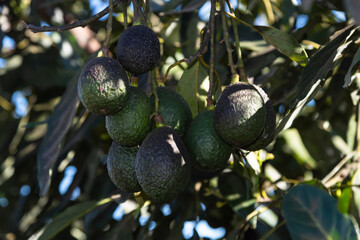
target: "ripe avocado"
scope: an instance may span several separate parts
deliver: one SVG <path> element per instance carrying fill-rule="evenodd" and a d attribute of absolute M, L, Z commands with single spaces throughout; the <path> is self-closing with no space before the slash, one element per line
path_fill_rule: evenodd
<path fill-rule="evenodd" d="M 112 182 L 118 187 L 124 191 L 129 193 L 141 191 L 141 188 L 137 180 L 135 170 L 135 162 L 136 154 L 139 148 L 137 147 L 126 147 L 121 145 L 114 141 L 113 141 L 108 153 L 107 160 L 107 167 L 109 176 Z"/>
<path fill-rule="evenodd" d="M 192 120 L 192 114 L 189 106 L 183 97 L 178 93 L 170 88 L 166 87 L 157 87 L 157 92 L 159 99 L 159 112 L 163 119 L 166 125 L 167 126 L 174 129 L 178 133 L 181 138 L 190 124 Z M 155 111 L 155 99 L 152 95 L 151 102 L 153 107 L 153 111 Z"/>
<path fill-rule="evenodd" d="M 185 146 L 176 132 L 172 129 L 168 127 L 161 127 L 153 130 L 145 139 L 140 147 L 135 159 L 135 170 L 138 181 L 145 194 L 154 202 L 167 202 L 171 200 L 187 186 L 191 173 L 191 165 L 189 156 Z"/>
<path fill-rule="evenodd" d="M 262 97 L 256 88 L 252 84 L 241 82 L 237 82 L 226 87 L 220 96 L 215 107 L 214 122 L 215 128 L 217 132 L 224 141 L 238 148 L 241 148 L 250 144 L 258 138 L 264 128 L 266 119 L 266 108 Z"/>
<path fill-rule="evenodd" d="M 117 46 L 117 58 L 121 65 L 129 72 L 136 75 L 145 73 L 153 69 L 160 60 L 160 43 L 155 33 L 149 28 L 145 26 L 141 25 L 133 26 L 126 29 L 121 35 L 118 41 Z"/>
<path fill-rule="evenodd" d="M 272 103 L 269 98 L 267 94 L 265 93 L 263 89 L 258 86 L 254 85 L 254 86 L 258 91 L 261 95 L 264 101 L 266 109 L 267 114 L 266 115 L 266 121 L 265 126 L 261 134 L 254 142 L 247 146 L 242 148 L 246 150 L 253 151 L 259 150 L 264 148 L 271 143 L 274 138 L 276 123 L 276 114 L 273 107 Z"/>
<path fill-rule="evenodd" d="M 213 172 L 224 168 L 231 154 L 232 147 L 222 140 L 215 130 L 214 125 L 214 111 L 204 111 L 199 114 L 196 117 L 191 123 L 189 127 L 186 131 L 184 138 L 185 144 L 189 152 L 192 161 L 192 165 L 196 168 L 200 170 Z"/>
<path fill-rule="evenodd" d="M 151 113 L 151 105 L 150 100 L 142 90 L 142 89 L 134 87 L 129 87 L 129 98 L 127 102 L 123 108 L 117 113 L 113 115 L 106 116 L 106 128 L 111 138 L 116 141 L 120 144 L 126 146 L 135 146 L 141 144 L 142 141 L 150 131 L 151 127 L 151 121 L 150 117 Z"/>
<path fill-rule="evenodd" d="M 114 59 L 107 57 L 98 57 L 90 60 L 84 67 L 79 77 L 78 84 L 78 93 L 80 100 L 87 109 L 91 112 L 100 115 L 105 115 L 114 114 L 119 111 L 124 106 L 128 96 L 127 97 L 128 79 L 126 73 L 120 64 Z"/>

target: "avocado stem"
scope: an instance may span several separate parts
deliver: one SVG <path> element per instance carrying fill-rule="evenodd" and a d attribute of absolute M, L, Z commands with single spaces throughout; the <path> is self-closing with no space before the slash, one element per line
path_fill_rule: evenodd
<path fill-rule="evenodd" d="M 138 77 L 134 75 L 134 76 L 131 77 L 131 81 L 130 86 L 137 87 L 138 87 Z"/>
<path fill-rule="evenodd" d="M 248 82 L 248 80 L 245 69 L 244 64 L 242 58 L 242 53 L 239 39 L 239 35 L 238 31 L 237 24 L 234 18 L 231 18 L 232 26 L 235 38 L 236 47 L 237 53 L 237 61 L 236 65 L 238 68 L 240 73 L 240 77 L 241 81 L 246 82 Z M 226 0 L 226 2 L 229 8 L 231 13 L 235 15 L 235 12 L 229 0 Z M 224 13 L 225 15 L 225 10 Z"/>
<path fill-rule="evenodd" d="M 237 74 L 233 74 L 231 77 L 231 83 L 234 83 L 239 82 L 239 75 Z"/>
<path fill-rule="evenodd" d="M 123 11 L 124 17 L 124 30 L 126 30 L 128 26 L 127 17 L 127 2 L 129 1 L 125 0 L 127 1 L 123 1 L 122 4 Z"/>
<path fill-rule="evenodd" d="M 228 26 L 226 17 L 225 12 L 224 2 L 221 0 L 220 1 L 221 15 L 222 19 L 222 23 L 224 34 L 224 39 L 226 47 L 228 58 L 228 64 L 230 67 L 232 75 L 236 74 L 236 67 L 234 64 L 232 54 L 233 51 L 231 45 L 229 38 Z"/>
<path fill-rule="evenodd" d="M 215 53 L 215 16 L 216 0 L 211 0 L 210 20 L 210 69 L 209 78 L 210 84 L 208 93 L 207 98 L 207 108 L 211 106 L 212 103 L 213 105 L 213 100 L 214 82 L 214 73 Z"/>
<path fill-rule="evenodd" d="M 155 101 L 155 111 L 154 115 L 155 115 L 154 119 L 155 121 L 156 127 L 161 127 L 165 126 L 164 120 L 159 112 L 159 98 L 157 92 L 157 87 L 156 75 L 155 70 L 152 70 L 151 72 L 152 90 L 153 95 L 154 93 Z"/>
<path fill-rule="evenodd" d="M 108 56 L 109 52 L 110 42 L 110 38 L 112 30 L 112 26 L 113 8 L 113 0 L 109 0 L 109 12 L 108 19 L 106 27 L 107 28 L 107 32 L 105 40 L 103 44 L 103 49 L 102 47 L 103 54 L 104 56 Z"/>
<path fill-rule="evenodd" d="M 142 10 L 141 6 L 138 1 L 139 0 L 132 0 L 133 4 L 134 18 L 134 22 L 138 21 L 139 16 L 140 16 L 140 20 L 142 25 L 146 26 L 146 19 Z"/>

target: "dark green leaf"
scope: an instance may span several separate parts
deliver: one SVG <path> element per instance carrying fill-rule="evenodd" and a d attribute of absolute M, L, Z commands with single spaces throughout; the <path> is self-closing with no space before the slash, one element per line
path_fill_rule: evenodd
<path fill-rule="evenodd" d="M 205 109 L 206 104 L 206 100 L 209 82 L 208 77 L 207 71 L 200 65 L 197 71 L 197 65 L 200 63 L 196 63 L 189 68 L 185 70 L 179 82 L 177 87 L 177 91 L 182 95 L 189 105 L 192 112 L 193 116 L 197 116 L 197 113 Z"/>
<path fill-rule="evenodd" d="M 59 103 L 55 108 L 52 114 L 47 122 L 48 125 L 46 134 L 41 143 L 40 148 L 37 155 L 37 167 L 38 171 L 37 176 L 40 189 L 40 195 L 43 196 L 47 193 L 50 183 L 50 170 L 53 165 L 57 159 L 60 151 L 60 144 L 62 140 L 70 126 L 74 116 L 76 112 L 78 100 L 77 88 L 77 84 L 78 76 L 76 75 L 68 84 L 67 88 Z"/>
<path fill-rule="evenodd" d="M 180 32 L 181 48 L 184 56 L 187 57 L 192 56 L 195 52 L 196 40 L 199 34 L 197 33 L 199 32 L 197 28 L 199 20 L 198 14 L 195 12 L 191 12 L 189 13 L 185 13 L 181 15 L 180 20 Z"/>
<path fill-rule="evenodd" d="M 355 186 L 356 187 L 352 187 L 352 197 L 350 205 L 350 211 L 351 213 L 359 223 L 360 219 L 360 187 L 359 189 L 360 181 L 360 170 L 357 170 L 352 178 L 351 183 L 351 184 Z"/>
<path fill-rule="evenodd" d="M 357 238 L 354 226 L 351 220 L 348 216 L 341 214 L 338 210 L 336 200 L 324 191 L 312 186 L 306 185 L 298 185 L 291 189 L 283 198 L 281 207 L 291 236 L 293 240 L 326 239 L 331 240 L 339 239 L 356 240 Z"/>
<path fill-rule="evenodd" d="M 63 212 L 58 215 L 46 226 L 44 231 L 40 237 L 39 236 L 39 240 L 45 240 L 50 239 L 53 237 L 62 230 L 71 224 L 71 223 L 80 218 L 97 207 L 112 201 L 112 199 L 110 198 L 106 198 L 101 200 L 97 202 L 95 201 L 91 201 L 85 202 L 69 207 Z"/>
<path fill-rule="evenodd" d="M 338 35 L 327 45 L 312 57 L 307 65 L 304 69 L 301 75 L 301 80 L 297 87 L 297 93 L 293 100 L 293 102 L 290 110 L 285 117 L 281 120 L 276 129 L 276 135 L 281 131 L 290 127 L 295 119 L 307 103 L 312 100 L 317 92 L 321 87 L 321 85 L 325 79 L 325 78 L 328 73 L 335 65 L 337 58 L 338 51 L 343 51 L 344 49 L 340 47 L 343 46 L 345 40 L 351 36 L 354 32 L 354 25 L 346 28 Z"/>
<path fill-rule="evenodd" d="M 250 193 L 252 185 L 250 181 L 246 178 L 242 178 L 234 172 L 230 172 L 228 173 L 224 173 L 219 176 L 219 189 L 221 193 L 225 199 L 230 205 L 235 212 L 244 218 L 254 209 L 255 199 L 252 198 Z"/>
<path fill-rule="evenodd" d="M 308 59 L 307 55 L 304 49 L 297 41 L 294 37 L 287 33 L 281 30 L 277 29 L 273 27 L 261 26 L 253 26 L 263 37 L 267 41 L 276 48 L 282 53 L 287 56 L 292 60 L 298 62 L 302 66 L 306 66 Z"/>
<path fill-rule="evenodd" d="M 349 87 L 353 80 L 351 78 L 352 75 L 354 70 L 355 70 L 354 67 L 360 60 L 360 47 L 359 47 L 352 61 L 350 68 L 349 68 L 344 80 L 345 82 L 343 87 Z"/>
<path fill-rule="evenodd" d="M 301 80 L 297 88 L 297 95 L 295 99 L 295 103 L 301 100 L 308 94 L 310 90 L 313 86 L 318 80 L 324 81 L 326 76 L 330 70 L 332 70 L 335 65 L 336 61 L 336 57 L 339 51 L 344 51 L 341 47 L 344 44 L 346 44 L 346 39 L 351 36 L 354 32 L 354 25 L 346 28 L 337 36 L 330 42 L 313 56 L 311 57 L 309 62 L 303 71 L 301 75 Z"/>

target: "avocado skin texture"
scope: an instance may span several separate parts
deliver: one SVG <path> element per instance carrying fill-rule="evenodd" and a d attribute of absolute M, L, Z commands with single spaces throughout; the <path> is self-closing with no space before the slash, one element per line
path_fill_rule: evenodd
<path fill-rule="evenodd" d="M 142 89 L 135 87 L 129 87 L 129 98 L 127 102 L 123 108 L 117 113 L 113 115 L 106 116 L 105 121 L 107 130 L 111 138 L 116 141 L 120 144 L 126 146 L 134 146 L 139 145 L 151 130 L 151 122 L 150 115 L 152 114 L 151 109 L 151 105 L 150 100 L 142 90 Z"/>
<path fill-rule="evenodd" d="M 137 192 L 141 191 L 141 188 L 137 180 L 135 170 L 135 161 L 137 152 L 139 148 L 137 147 L 126 147 L 121 145 L 114 141 L 113 141 L 109 150 L 107 158 L 107 167 L 109 176 L 111 180 L 117 187 L 126 192 L 130 193 Z"/>
<path fill-rule="evenodd" d="M 183 136 L 186 130 L 190 124 L 192 120 L 192 114 L 189 106 L 183 97 L 178 93 L 170 88 L 166 87 L 157 87 L 157 92 L 159 99 L 159 112 L 162 117 L 164 121 L 166 126 L 170 127 L 176 131 L 181 138 Z M 152 94 L 151 101 L 153 107 L 153 111 L 155 111 L 155 99 Z"/>
<path fill-rule="evenodd" d="M 268 96 L 261 87 L 254 85 L 254 86 L 258 91 L 261 95 L 264 101 L 267 113 L 265 126 L 261 134 L 254 142 L 249 145 L 245 147 L 243 147 L 244 150 L 253 151 L 259 150 L 264 148 L 271 143 L 274 138 L 275 133 L 276 121 L 276 114 L 273 107 L 272 103 Z"/>
<path fill-rule="evenodd" d="M 241 82 L 237 82 L 226 87 L 220 96 L 215 107 L 214 122 L 215 128 L 217 132 L 224 141 L 238 148 L 249 145 L 257 139 L 261 133 L 265 125 L 266 117 L 266 109 L 262 98 L 260 94 L 252 84 Z"/>
<path fill-rule="evenodd" d="M 231 154 L 232 147 L 222 140 L 215 130 L 214 125 L 214 111 L 204 111 L 199 113 L 191 123 L 189 127 L 186 131 L 184 138 L 185 144 L 189 152 L 192 162 L 193 167 L 203 171 L 209 171 L 213 172 L 224 168 Z"/>
<path fill-rule="evenodd" d="M 153 130 L 146 138 L 140 147 L 135 160 L 135 170 L 138 181 L 143 191 L 151 201 L 160 203 L 161 202 L 169 202 L 179 194 L 187 185 L 191 174 L 191 165 L 189 156 L 186 148 L 179 136 L 174 130 L 168 127 L 161 127 Z"/>
<path fill-rule="evenodd" d="M 153 69 L 160 60 L 160 43 L 155 33 L 149 28 L 145 26 L 141 25 L 133 26 L 126 29 L 121 35 L 118 41 L 117 46 L 117 58 L 121 65 L 129 72 L 136 75 L 142 74 L 147 72 Z"/>
<path fill-rule="evenodd" d="M 117 61 L 108 57 L 101 57 L 97 58 L 94 58 L 87 62 L 82 71 L 79 77 L 78 84 L 78 93 L 80 100 L 85 107 L 91 112 L 98 115 L 105 115 L 114 114 L 119 111 L 125 104 L 127 99 L 128 79 L 125 71 Z"/>

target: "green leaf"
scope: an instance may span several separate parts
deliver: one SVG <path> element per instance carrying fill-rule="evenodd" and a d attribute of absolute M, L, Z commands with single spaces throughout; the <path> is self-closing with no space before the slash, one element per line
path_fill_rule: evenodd
<path fill-rule="evenodd" d="M 345 49 L 341 47 L 348 42 L 346 40 L 355 32 L 354 26 L 350 26 L 342 30 L 342 32 L 335 37 L 324 47 L 311 57 L 309 62 L 302 72 L 301 76 L 301 80 L 297 88 L 297 94 L 294 100 L 295 104 L 303 99 L 308 93 L 314 84 L 318 81 L 324 81 L 329 71 L 332 70 L 335 65 L 339 59 L 338 53 L 343 51 Z"/>
<path fill-rule="evenodd" d="M 337 201 L 324 191 L 312 186 L 306 185 L 298 185 L 291 189 L 283 198 L 281 208 L 289 230 L 292 239 L 297 240 L 321 239 L 334 240 L 356 240 L 357 238 L 356 232 L 353 223 L 349 217 L 340 213 L 337 207 Z"/>
<path fill-rule="evenodd" d="M 180 79 L 177 87 L 177 91 L 181 94 L 189 105 L 191 110 L 194 118 L 198 112 L 200 112 L 205 109 L 206 105 L 206 101 L 207 93 L 209 86 L 209 80 L 207 71 L 203 67 L 199 65 L 199 61 L 190 67 L 186 69 Z M 198 65 L 198 70 L 197 68 Z"/>
<path fill-rule="evenodd" d="M 338 208 L 340 212 L 345 214 L 349 212 L 350 203 L 351 197 L 352 199 L 352 195 L 351 188 L 349 187 L 344 189 L 343 190 L 339 198 L 338 203 Z"/>
<path fill-rule="evenodd" d="M 64 229 L 76 220 L 82 217 L 97 207 L 105 204 L 113 200 L 112 198 L 106 198 L 99 201 L 91 201 L 85 202 L 69 207 L 63 212 L 59 214 L 45 227 L 44 231 L 40 237 L 39 236 L 39 240 L 45 240 L 53 238 L 55 235 Z"/>
<path fill-rule="evenodd" d="M 328 73 L 335 65 L 339 57 L 338 52 L 342 52 L 344 49 L 340 47 L 346 43 L 346 39 L 353 35 L 355 30 L 353 25 L 344 29 L 343 29 L 341 33 L 337 33 L 333 40 L 313 56 L 311 57 L 309 62 L 302 72 L 301 76 L 301 80 L 297 87 L 297 93 L 292 102 L 290 111 L 287 114 L 279 123 L 276 129 L 276 134 L 279 134 L 279 132 L 288 128 L 292 125 L 292 123 L 309 101 L 313 99 L 318 91 L 321 87 Z"/>
<path fill-rule="evenodd" d="M 350 205 L 350 211 L 352 215 L 354 215 L 355 218 L 359 223 L 360 219 L 360 188 L 358 187 L 360 184 L 360 169 L 358 169 L 352 178 L 351 183 L 354 187 L 352 187 L 352 197 Z"/>
<path fill-rule="evenodd" d="M 289 129 L 283 132 L 282 135 L 284 138 L 287 144 L 292 151 L 295 159 L 296 159 L 298 163 L 302 165 L 304 164 L 311 169 L 312 169 L 316 168 L 317 164 L 317 163 L 310 154 L 305 146 L 301 137 L 297 129 L 293 128 L 295 129 Z"/>
<path fill-rule="evenodd" d="M 297 41 L 294 37 L 284 31 L 277 29 L 273 27 L 261 26 L 253 26 L 262 36 L 266 40 L 278 50 L 292 60 L 298 62 L 301 66 L 305 66 L 308 62 L 308 57 L 304 49 Z"/>
<path fill-rule="evenodd" d="M 227 172 L 229 173 L 224 173 L 220 175 L 218 181 L 219 189 L 221 193 L 232 208 L 238 215 L 244 218 L 254 209 L 254 205 L 257 199 L 252 198 L 251 193 L 252 185 L 250 181 L 246 178 L 240 176 L 233 172 Z"/>
<path fill-rule="evenodd" d="M 349 87 L 353 80 L 351 78 L 355 66 L 360 60 L 360 47 L 359 47 L 352 61 L 350 68 L 349 68 L 344 80 L 345 82 L 343 86 L 344 87 Z"/>
<path fill-rule="evenodd" d="M 37 169 L 38 171 L 37 176 L 40 189 L 40 195 L 43 196 L 46 194 L 50 185 L 50 170 L 53 165 L 56 161 L 59 155 L 60 149 L 60 145 L 71 124 L 76 112 L 78 100 L 77 85 L 78 75 L 74 75 L 76 76 L 69 82 L 66 90 L 59 103 L 55 108 L 52 114 L 47 122 L 47 131 L 41 143 L 37 156 Z"/>

